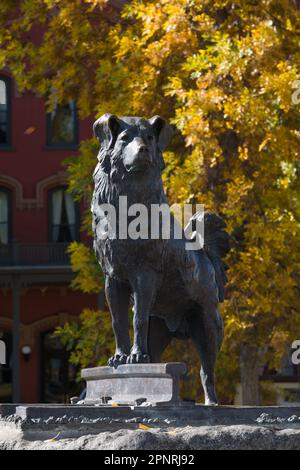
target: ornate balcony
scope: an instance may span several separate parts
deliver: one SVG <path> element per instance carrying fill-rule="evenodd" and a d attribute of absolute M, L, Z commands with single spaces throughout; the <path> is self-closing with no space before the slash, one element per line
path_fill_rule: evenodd
<path fill-rule="evenodd" d="M 67 253 L 68 243 L 26 244 L 19 244 L 14 242 L 6 245 L 0 244 L 0 267 L 36 267 L 59 266 L 70 266 L 70 255 Z"/>

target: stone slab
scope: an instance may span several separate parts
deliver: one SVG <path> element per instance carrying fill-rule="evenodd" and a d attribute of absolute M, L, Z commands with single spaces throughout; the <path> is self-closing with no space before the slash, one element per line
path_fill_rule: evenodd
<path fill-rule="evenodd" d="M 180 405 L 138 406 L 80 405 L 46 405 L 0 404 L 0 450 L 11 449 L 67 449 L 138 450 L 142 449 L 151 450 L 166 449 L 170 450 L 209 449 L 300 449 L 300 406 L 282 407 L 273 406 L 267 407 L 206 406 L 190 403 L 181 402 Z"/>
<path fill-rule="evenodd" d="M 82 378 L 86 381 L 87 387 L 86 397 L 83 404 L 105 404 L 134 405 L 143 403 L 154 404 L 166 403 L 171 404 L 179 404 L 181 400 L 179 394 L 179 378 L 186 373 L 186 365 L 183 363 L 158 363 L 156 364 L 127 364 L 118 366 L 118 368 L 107 367 L 99 367 L 82 370 Z"/>
<path fill-rule="evenodd" d="M 3 417 L 9 416 L 15 414 L 15 410 L 17 405 L 13 404 L 0 404 L 0 418 Z"/>
<path fill-rule="evenodd" d="M 88 427 L 90 431 L 111 430 L 113 425 L 116 428 L 137 428 L 141 423 L 153 427 L 177 427 L 190 425 L 195 426 L 208 426 L 257 425 L 276 427 L 295 427 L 300 429 L 300 407 L 249 407 L 219 406 L 215 407 L 182 403 L 178 406 L 115 406 L 103 405 L 99 406 L 85 405 L 16 405 L 13 415 L 8 414 L 12 411 L 11 405 L 1 405 L 0 425 L 9 423 L 24 431 L 38 429 L 46 430 L 62 428 L 79 431 L 80 427 Z"/>

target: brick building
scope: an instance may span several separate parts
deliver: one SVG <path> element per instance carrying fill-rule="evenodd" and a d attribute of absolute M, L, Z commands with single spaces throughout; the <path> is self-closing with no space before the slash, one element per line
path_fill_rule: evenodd
<path fill-rule="evenodd" d="M 66 157 L 76 154 L 79 140 L 91 137 L 92 120 L 78 121 L 75 103 L 70 103 L 65 106 L 58 106 L 51 114 L 47 114 L 44 100 L 30 92 L 20 94 L 8 73 L 3 70 L 0 74 L 0 340 L 5 342 L 7 350 L 6 366 L 0 366 L 0 402 L 14 401 L 19 402 L 64 402 L 72 393 L 75 372 L 68 362 L 67 354 L 51 336 L 54 328 L 68 320 L 76 319 L 84 307 L 88 306 L 93 308 L 97 307 L 97 298 L 73 291 L 70 287 L 72 273 L 66 249 L 70 241 L 83 239 L 79 227 L 82 208 L 75 204 L 66 190 L 67 180 L 62 163 Z"/>

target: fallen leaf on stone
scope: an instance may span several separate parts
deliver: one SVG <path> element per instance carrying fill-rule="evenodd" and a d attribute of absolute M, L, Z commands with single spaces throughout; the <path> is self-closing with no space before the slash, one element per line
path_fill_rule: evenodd
<path fill-rule="evenodd" d="M 171 435 L 177 435 L 177 432 L 175 431 L 167 431 L 166 434 Z"/>
<path fill-rule="evenodd" d="M 150 430 L 153 429 L 149 427 L 140 423 L 138 428 L 142 430 L 148 431 L 146 430 Z"/>
<path fill-rule="evenodd" d="M 45 440 L 45 441 L 43 442 L 48 443 L 56 441 L 57 437 L 58 438 L 60 434 L 60 431 L 56 436 L 50 439 Z"/>

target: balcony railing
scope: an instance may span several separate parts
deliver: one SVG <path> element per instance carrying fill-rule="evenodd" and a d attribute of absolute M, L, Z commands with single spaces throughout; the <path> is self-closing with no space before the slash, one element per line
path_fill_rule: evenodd
<path fill-rule="evenodd" d="M 70 265 L 70 255 L 67 253 L 68 243 L 29 244 L 19 244 L 15 242 L 6 245 L 0 244 L 0 266 L 4 267 L 17 266 L 59 266 Z"/>

